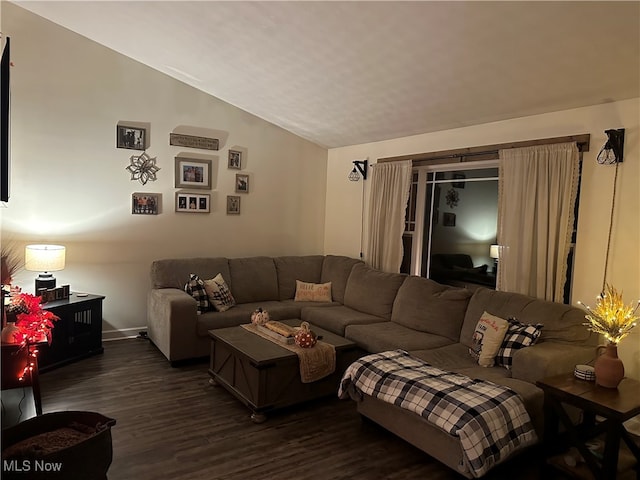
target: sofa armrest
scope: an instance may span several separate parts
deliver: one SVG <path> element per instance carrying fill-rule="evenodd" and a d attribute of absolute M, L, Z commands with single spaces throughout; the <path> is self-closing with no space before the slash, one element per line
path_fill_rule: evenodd
<path fill-rule="evenodd" d="M 182 290 L 173 288 L 164 288 L 162 289 L 153 289 L 148 293 L 147 310 L 147 331 L 150 339 L 167 358 L 171 362 L 193 357 L 195 349 L 197 322 L 197 308 L 195 299 Z"/>
<path fill-rule="evenodd" d="M 512 377 L 534 383 L 538 380 L 563 373 L 573 372 L 576 364 L 586 364 L 594 360 L 596 353 L 596 347 L 589 345 L 576 345 L 551 342 L 544 342 L 528 347 L 517 350 L 513 356 Z"/>

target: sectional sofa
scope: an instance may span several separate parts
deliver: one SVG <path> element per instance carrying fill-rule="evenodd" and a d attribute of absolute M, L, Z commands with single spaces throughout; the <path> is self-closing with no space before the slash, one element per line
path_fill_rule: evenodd
<path fill-rule="evenodd" d="M 260 307 L 269 311 L 272 319 L 299 318 L 352 340 L 365 352 L 374 353 L 396 349 L 403 349 L 439 368 L 504 385 L 519 393 L 541 439 L 543 424 L 543 393 L 535 384 L 537 379 L 574 370 L 574 365 L 587 363 L 594 358 L 598 338 L 584 327 L 584 312 L 578 308 L 531 298 L 523 295 L 480 288 L 474 291 L 443 285 L 425 278 L 379 271 L 369 267 L 359 260 L 341 256 L 314 256 L 166 259 L 153 262 L 151 269 L 152 288 L 148 297 L 148 336 L 172 363 L 209 355 L 208 330 L 236 325 L 249 322 L 251 312 Z M 414 414 L 366 395 L 358 404 L 358 411 L 469 478 L 469 472 L 463 469 L 462 452 L 459 440 Z M 515 317 L 524 324 L 543 324 L 542 333 L 535 345 L 515 351 L 510 370 L 499 366 L 481 367 L 469 353 L 476 325 L 484 312 L 503 318 Z M 221 272 L 238 304 L 227 311 L 198 314 L 195 300 L 183 290 L 191 272 L 209 280 Z M 295 302 L 296 280 L 312 283 L 332 283 L 332 302 Z"/>

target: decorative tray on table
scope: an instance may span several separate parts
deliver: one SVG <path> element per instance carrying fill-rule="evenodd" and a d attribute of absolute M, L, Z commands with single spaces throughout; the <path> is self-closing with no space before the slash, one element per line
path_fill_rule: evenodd
<path fill-rule="evenodd" d="M 286 344 L 294 344 L 294 336 L 297 332 L 297 328 L 285 324 L 277 321 L 269 321 L 262 325 L 257 325 L 257 329 L 263 334 L 279 342 Z"/>

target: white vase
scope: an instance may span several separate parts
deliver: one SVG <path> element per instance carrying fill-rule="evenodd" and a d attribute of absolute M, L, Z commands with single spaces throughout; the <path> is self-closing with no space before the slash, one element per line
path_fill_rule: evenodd
<path fill-rule="evenodd" d="M 1 340 L 3 343 L 14 344 L 19 343 L 19 340 L 17 336 L 20 332 L 20 330 L 15 324 L 15 322 L 7 322 L 6 326 L 2 329 L 1 334 Z"/>

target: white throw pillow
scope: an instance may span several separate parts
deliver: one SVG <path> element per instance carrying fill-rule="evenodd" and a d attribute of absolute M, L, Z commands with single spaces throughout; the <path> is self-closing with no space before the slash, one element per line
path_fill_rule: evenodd
<path fill-rule="evenodd" d="M 478 322 L 475 329 L 472 340 L 472 346 L 469 350 L 470 355 L 477 360 L 479 365 L 485 367 L 492 367 L 494 364 L 494 360 L 501 346 L 509 325 L 508 321 L 499 317 L 492 315 L 485 311 Z"/>
<path fill-rule="evenodd" d="M 214 279 L 205 280 L 204 283 L 207 294 L 211 303 L 218 312 L 223 312 L 236 305 L 235 299 L 231 293 L 230 290 L 221 274 L 220 273 L 213 278 Z"/>
<path fill-rule="evenodd" d="M 320 284 L 309 283 L 296 280 L 296 291 L 294 301 L 324 302 L 332 302 L 331 282 Z"/>

